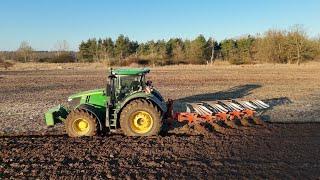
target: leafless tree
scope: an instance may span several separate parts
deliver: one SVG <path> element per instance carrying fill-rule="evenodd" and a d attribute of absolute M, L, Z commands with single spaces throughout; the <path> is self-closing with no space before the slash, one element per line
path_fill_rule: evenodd
<path fill-rule="evenodd" d="M 69 43 L 65 40 L 61 40 L 63 41 L 58 41 L 55 45 L 54 47 L 57 52 L 57 56 L 59 56 L 64 52 L 69 51 Z"/>
<path fill-rule="evenodd" d="M 291 41 L 293 52 L 295 51 L 296 56 L 295 54 L 296 63 L 299 65 L 300 65 L 302 59 L 301 56 L 303 50 L 303 46 L 305 45 L 306 38 L 307 39 L 305 30 L 303 29 L 302 25 L 294 25 L 289 33 L 288 32 L 289 41 L 289 43 L 291 38 Z"/>
<path fill-rule="evenodd" d="M 20 53 L 23 56 L 24 60 L 24 62 L 28 62 L 26 61 L 30 60 L 30 56 L 32 55 L 33 50 L 32 48 L 27 41 L 23 41 L 23 43 L 22 41 L 17 51 L 19 55 Z"/>

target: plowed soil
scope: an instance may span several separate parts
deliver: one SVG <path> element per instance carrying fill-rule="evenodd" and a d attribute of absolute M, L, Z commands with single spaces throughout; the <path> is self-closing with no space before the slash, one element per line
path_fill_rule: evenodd
<path fill-rule="evenodd" d="M 69 177 L 80 177 L 87 176 L 101 178 L 110 178 L 114 177 L 125 178 L 182 178 L 200 179 L 215 178 L 270 178 L 301 179 L 308 178 L 315 179 L 320 177 L 320 135 L 319 130 L 320 124 L 272 124 L 267 127 L 243 127 L 239 130 L 233 130 L 224 134 L 214 133 L 208 136 L 184 135 L 169 134 L 164 136 L 145 138 L 132 138 L 119 135 L 114 135 L 103 137 L 69 138 L 64 135 L 8 137 L 1 137 L 1 156 L 4 176 L 23 177 L 21 176 L 54 178 Z"/>
<path fill-rule="evenodd" d="M 156 137 L 127 137 L 119 133 L 95 137 L 77 138 L 69 138 L 65 135 L 62 124 L 52 128 L 45 127 L 43 120 L 43 113 L 49 108 L 60 103 L 66 103 L 67 96 L 76 92 L 104 86 L 106 73 L 104 69 L 59 68 L 59 70 L 32 70 L 0 71 L 0 158 L 0 177 L 9 178 L 35 177 L 46 178 L 94 177 L 99 178 L 145 178 L 149 179 L 174 178 L 206 179 L 211 178 L 227 178 L 236 179 L 240 178 L 297 179 L 320 179 L 320 140 L 319 105 L 320 66 L 308 66 L 303 67 L 269 66 L 265 67 L 255 66 L 208 67 L 200 66 L 171 67 L 157 68 L 153 70 L 149 77 L 166 98 L 175 99 L 175 111 L 182 111 L 186 102 L 238 98 L 257 98 L 265 100 L 273 107 L 264 113 L 263 119 L 270 122 L 263 126 L 241 127 L 237 129 L 226 128 L 223 133 L 211 132 L 205 133 L 190 129 L 178 128 Z"/>

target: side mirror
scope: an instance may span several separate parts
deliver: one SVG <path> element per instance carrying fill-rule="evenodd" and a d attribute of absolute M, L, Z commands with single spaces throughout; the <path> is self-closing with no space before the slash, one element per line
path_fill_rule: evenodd
<path fill-rule="evenodd" d="M 112 74 L 107 77 L 110 79 L 116 78 L 117 77 L 113 74 Z"/>

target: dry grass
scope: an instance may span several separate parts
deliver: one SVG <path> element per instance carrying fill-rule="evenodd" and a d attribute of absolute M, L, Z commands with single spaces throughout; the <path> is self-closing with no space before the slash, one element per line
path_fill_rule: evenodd
<path fill-rule="evenodd" d="M 13 66 L 14 64 L 14 63 L 9 61 L 5 61 L 0 59 L 0 69 L 4 68 L 2 69 L 6 70 Z"/>
<path fill-rule="evenodd" d="M 22 63 L 18 62 L 14 64 L 15 65 L 11 67 L 7 70 L 16 71 L 20 71 L 39 70 L 52 70 L 71 69 L 79 70 L 84 69 L 103 69 L 107 67 L 107 63 L 37 63 L 33 62 L 27 63 Z M 0 65 L 0 70 L 5 70 L 1 67 Z"/>

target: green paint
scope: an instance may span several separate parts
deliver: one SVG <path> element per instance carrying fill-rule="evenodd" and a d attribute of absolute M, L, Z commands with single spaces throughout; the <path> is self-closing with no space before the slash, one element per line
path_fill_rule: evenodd
<path fill-rule="evenodd" d="M 109 107 L 109 112 L 114 114 L 113 118 L 108 119 L 107 121 L 117 121 L 119 116 L 119 112 L 132 100 L 140 98 L 147 99 L 151 101 L 155 104 L 164 112 L 168 111 L 167 110 L 166 104 L 162 97 L 158 91 L 154 89 L 151 93 L 147 93 L 143 90 L 147 87 L 146 86 L 145 74 L 150 72 L 150 70 L 146 68 L 142 69 L 120 69 L 112 70 L 110 74 L 112 75 L 110 81 L 109 85 L 113 87 L 108 91 L 114 90 L 109 94 L 114 94 L 114 102 L 113 106 Z M 106 92 L 107 87 L 103 89 L 96 89 L 77 93 L 72 95 L 68 97 L 68 101 L 73 101 L 77 103 L 73 108 L 74 109 L 80 108 L 84 106 L 89 106 L 94 109 L 89 109 L 96 114 L 100 120 L 104 121 L 106 116 L 106 110 L 108 103 L 111 99 L 110 95 L 108 96 Z M 55 107 L 48 110 L 45 114 L 45 120 L 47 125 L 51 126 L 59 122 L 63 122 L 67 116 L 70 111 L 62 106 L 61 105 Z"/>
<path fill-rule="evenodd" d="M 80 92 L 76 94 L 74 94 L 68 97 L 70 98 L 67 99 L 83 98 L 81 97 L 96 95 L 103 95 L 105 93 L 105 89 L 96 89 L 92 90 Z"/>
<path fill-rule="evenodd" d="M 80 102 L 79 105 L 83 104 L 87 104 L 99 106 L 106 106 L 106 102 L 109 97 L 108 98 L 105 94 L 105 90 L 103 89 L 97 89 L 93 90 L 87 91 L 82 92 L 69 96 L 68 101 L 74 100 L 75 99 L 80 98 Z"/>
<path fill-rule="evenodd" d="M 58 105 L 48 110 L 45 114 L 45 122 L 47 126 L 52 126 L 57 123 L 60 122 L 64 121 L 67 116 L 68 115 L 70 111 L 63 106 L 62 105 Z"/>
<path fill-rule="evenodd" d="M 147 73 L 151 72 L 150 71 L 150 69 L 146 68 L 141 69 L 135 68 L 130 68 L 124 69 L 126 68 L 120 68 L 122 69 L 117 69 L 112 71 L 112 74 L 117 75 L 141 75 Z"/>

